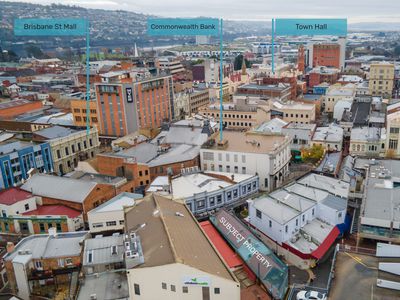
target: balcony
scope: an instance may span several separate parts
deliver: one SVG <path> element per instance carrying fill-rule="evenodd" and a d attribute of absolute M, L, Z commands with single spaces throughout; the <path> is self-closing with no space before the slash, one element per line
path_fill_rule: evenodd
<path fill-rule="evenodd" d="M 60 267 L 56 269 L 48 270 L 41 270 L 33 269 L 33 268 L 28 271 L 28 280 L 32 281 L 35 280 L 42 280 L 54 278 L 55 276 L 60 275 L 68 274 L 70 273 L 79 271 L 80 267 L 79 265 L 72 265 L 64 267 Z"/>

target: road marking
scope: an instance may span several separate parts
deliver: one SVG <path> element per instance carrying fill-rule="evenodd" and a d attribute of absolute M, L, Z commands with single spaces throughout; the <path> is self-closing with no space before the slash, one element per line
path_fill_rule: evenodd
<path fill-rule="evenodd" d="M 371 285 L 371 300 L 373 300 L 374 297 L 373 296 L 374 291 L 373 290 L 374 285 Z"/>
<path fill-rule="evenodd" d="M 376 270 L 379 268 L 375 267 L 371 267 L 362 262 L 362 259 L 356 256 L 351 255 L 350 253 L 344 252 L 344 253 L 350 257 L 358 263 L 369 269 L 373 269 Z"/>

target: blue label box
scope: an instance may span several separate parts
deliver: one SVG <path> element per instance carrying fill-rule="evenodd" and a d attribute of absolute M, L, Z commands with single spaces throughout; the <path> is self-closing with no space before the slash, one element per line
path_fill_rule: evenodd
<path fill-rule="evenodd" d="M 276 19 L 275 28 L 276 35 L 324 35 L 347 36 L 347 19 Z"/>
<path fill-rule="evenodd" d="M 152 36 L 165 35 L 169 36 L 172 35 L 185 35 L 189 36 L 194 35 L 219 36 L 219 20 L 210 18 L 184 18 L 158 18 L 156 19 L 148 19 L 147 24 L 147 31 L 148 35 Z"/>
<path fill-rule="evenodd" d="M 87 21 L 84 19 L 14 19 L 14 34 L 17 36 L 79 36 L 86 35 L 87 31 Z"/>

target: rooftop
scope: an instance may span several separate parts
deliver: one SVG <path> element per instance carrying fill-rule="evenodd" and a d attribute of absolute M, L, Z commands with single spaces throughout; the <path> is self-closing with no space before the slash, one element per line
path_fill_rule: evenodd
<path fill-rule="evenodd" d="M 0 144 L 0 155 L 6 155 L 20 150 L 25 148 L 30 147 L 33 145 L 32 143 L 17 141 L 13 142 L 5 142 L 4 144 Z"/>
<path fill-rule="evenodd" d="M 23 215 L 42 216 L 66 216 L 69 218 L 75 218 L 79 217 L 82 213 L 81 212 L 63 205 L 37 205 L 37 208 L 38 209 L 23 213 Z"/>
<path fill-rule="evenodd" d="M 42 137 L 48 139 L 53 139 L 61 137 L 65 137 L 77 132 L 77 130 L 69 128 L 56 125 L 56 126 L 49 127 L 35 132 L 34 134 Z"/>
<path fill-rule="evenodd" d="M 230 280 L 236 280 L 234 278 L 207 238 L 199 225 L 187 207 L 183 204 L 171 200 L 156 194 L 150 194 L 133 207 L 127 210 L 125 218 L 127 230 L 137 229 L 141 224 L 145 223 L 147 225 L 137 233 L 141 239 L 141 243 L 144 254 L 144 264 L 138 266 L 138 268 L 152 267 L 174 263 L 183 263 L 199 270 Z"/>
<path fill-rule="evenodd" d="M 278 135 L 271 135 L 263 133 L 255 132 L 247 132 L 231 131 L 225 130 L 223 133 L 223 137 L 225 141 L 227 141 L 226 147 L 220 148 L 216 142 L 214 145 L 207 145 L 203 146 L 204 149 L 208 148 L 209 149 L 225 151 L 239 152 L 250 153 L 260 153 L 265 154 L 270 153 L 276 151 L 280 147 L 287 142 L 289 142 L 289 138 L 284 136 Z"/>
<path fill-rule="evenodd" d="M 335 143 L 340 142 L 343 140 L 343 128 L 337 125 L 333 124 L 330 125 L 325 127 L 317 127 L 314 133 L 314 135 L 312 139 L 314 141 L 331 142 Z"/>
<path fill-rule="evenodd" d="M 97 274 L 89 275 L 85 275 L 84 283 L 80 285 L 79 291 L 78 300 L 85 300 L 89 299 L 94 294 L 96 294 L 96 300 L 107 300 L 111 299 L 128 300 L 129 298 L 129 291 L 127 279 L 126 275 L 126 271 L 115 272 L 114 270 L 109 272 L 104 272 Z"/>
<path fill-rule="evenodd" d="M 59 233 L 55 236 L 47 234 L 39 234 L 31 235 L 22 239 L 15 247 L 15 248 L 11 253 L 7 253 L 4 259 L 7 261 L 11 261 L 19 256 L 29 256 L 33 259 L 38 259 L 62 257 L 68 257 L 79 256 L 81 252 L 81 243 L 86 238 L 87 232 L 81 232 Z M 29 250 L 30 254 L 24 255 L 17 253 L 20 251 L 26 251 Z"/>
<path fill-rule="evenodd" d="M 190 197 L 196 194 L 206 192 L 211 192 L 228 187 L 236 183 L 253 177 L 253 175 L 242 174 L 238 174 L 219 172 L 207 172 L 203 173 L 197 173 L 185 175 L 182 175 L 172 180 L 172 187 L 173 195 L 174 199 L 180 199 Z M 215 177 L 212 175 L 217 175 Z M 225 180 L 223 179 L 225 176 Z"/>
<path fill-rule="evenodd" d="M 25 191 L 18 188 L 12 187 L 14 188 L 11 188 L 0 191 L 0 204 L 9 205 L 15 204 L 16 203 L 33 197 L 34 196 L 30 193 Z"/>
<path fill-rule="evenodd" d="M 123 235 L 114 235 L 110 236 L 100 236 L 93 238 L 85 240 L 84 252 L 83 257 L 83 266 L 85 267 L 93 265 L 102 265 L 116 263 L 124 261 L 124 254 Z M 116 248 L 116 252 L 114 255 L 111 250 L 114 245 Z M 90 262 L 89 259 L 89 253 L 91 253 Z"/>
<path fill-rule="evenodd" d="M 91 213 L 105 213 L 113 211 L 123 211 L 123 208 L 127 206 L 132 206 L 135 204 L 135 200 L 143 198 L 143 196 L 144 195 L 125 192 L 119 194 L 113 198 L 88 212 Z"/>
<path fill-rule="evenodd" d="M 28 191 L 35 195 L 79 203 L 83 203 L 83 202 L 90 193 L 96 186 L 97 184 L 93 182 L 79 180 L 66 177 L 62 177 L 50 175 L 42 174 L 34 174 L 26 183 L 21 186 L 22 190 Z"/>

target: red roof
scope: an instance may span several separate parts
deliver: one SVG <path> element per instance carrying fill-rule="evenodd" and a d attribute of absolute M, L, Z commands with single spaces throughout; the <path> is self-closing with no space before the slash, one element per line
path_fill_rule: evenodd
<path fill-rule="evenodd" d="M 327 237 L 325 239 L 319 246 L 318 248 L 314 250 L 311 254 L 314 258 L 319 259 L 321 259 L 329 249 L 331 246 L 335 241 L 338 236 L 339 236 L 340 232 L 339 228 L 336 225 L 331 231 Z"/>
<path fill-rule="evenodd" d="M 81 212 L 63 205 L 46 205 L 42 206 L 38 205 L 36 210 L 31 211 L 23 213 L 23 215 L 39 215 L 44 216 L 42 215 L 49 216 L 56 216 L 54 215 L 61 216 L 67 216 L 70 218 L 75 218 L 82 214 Z"/>
<path fill-rule="evenodd" d="M 229 267 L 230 268 L 235 268 L 239 266 L 243 265 L 243 261 L 241 259 L 230 247 L 225 241 L 212 224 L 208 220 L 200 223 L 201 226 L 205 233 L 224 260 Z"/>
<path fill-rule="evenodd" d="M 33 197 L 31 193 L 22 190 L 18 188 L 13 187 L 5 190 L 0 191 L 0 203 L 6 205 L 11 205 L 23 200 L 29 199 L 29 198 Z"/>

